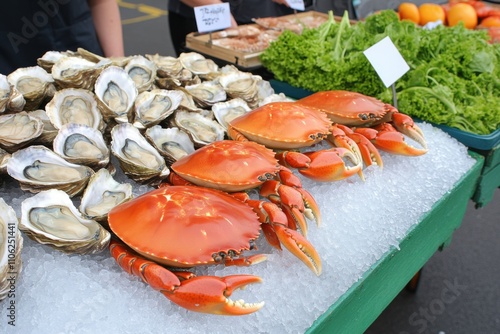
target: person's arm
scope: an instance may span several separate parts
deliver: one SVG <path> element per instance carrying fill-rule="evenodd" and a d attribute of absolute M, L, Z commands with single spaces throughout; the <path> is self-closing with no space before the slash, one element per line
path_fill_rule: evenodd
<path fill-rule="evenodd" d="M 120 57 L 124 56 L 123 35 L 119 9 L 116 0 L 88 0 L 89 6 L 91 10 L 95 27 L 99 41 L 103 50 L 105 57 Z"/>
<path fill-rule="evenodd" d="M 183 3 L 188 6 L 193 7 L 209 5 L 215 4 L 219 4 L 223 3 L 223 1 L 217 0 L 179 0 Z M 231 28 L 234 28 L 238 26 L 233 16 L 231 14 Z"/>

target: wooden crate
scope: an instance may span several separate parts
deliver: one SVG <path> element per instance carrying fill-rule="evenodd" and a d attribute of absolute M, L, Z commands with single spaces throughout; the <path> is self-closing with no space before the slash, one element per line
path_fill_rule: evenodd
<path fill-rule="evenodd" d="M 187 35 L 186 40 L 186 47 L 189 49 L 213 58 L 219 59 L 228 63 L 233 64 L 241 68 L 245 68 L 249 69 L 261 67 L 262 65 L 259 58 L 260 54 L 264 51 L 254 52 L 243 52 L 212 44 L 210 33 L 200 33 L 194 32 Z M 285 16 L 282 18 L 294 17 L 299 20 L 306 17 L 312 16 L 316 17 L 317 16 L 328 18 L 328 14 L 314 11 L 309 11 Z M 256 24 L 249 24 L 256 27 Z M 336 17 L 339 21 L 341 19 Z"/>

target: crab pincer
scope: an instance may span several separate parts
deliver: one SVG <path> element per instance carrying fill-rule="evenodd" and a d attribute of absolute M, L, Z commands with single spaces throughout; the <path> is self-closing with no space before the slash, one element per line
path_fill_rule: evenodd
<path fill-rule="evenodd" d="M 127 272 L 140 278 L 155 290 L 159 291 L 170 300 L 178 305 L 191 311 L 222 315 L 246 315 L 257 311 L 263 307 L 264 302 L 254 303 L 246 303 L 241 300 L 234 301 L 229 298 L 236 289 L 245 287 L 249 284 L 261 283 L 262 281 L 260 277 L 252 275 L 232 275 L 224 277 L 210 276 L 198 276 L 191 275 L 192 278 L 185 279 L 186 275 L 179 275 L 179 277 L 171 271 L 130 251 L 126 246 L 114 240 L 111 244 L 110 249 L 112 255 L 120 266 Z"/>

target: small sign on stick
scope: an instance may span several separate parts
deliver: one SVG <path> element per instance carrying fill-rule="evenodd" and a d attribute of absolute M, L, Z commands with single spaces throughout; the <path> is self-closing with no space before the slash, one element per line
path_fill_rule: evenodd
<path fill-rule="evenodd" d="M 218 4 L 194 7 L 196 21 L 198 32 L 209 32 L 218 30 L 225 29 L 231 26 L 231 15 L 230 10 L 229 3 Z"/>

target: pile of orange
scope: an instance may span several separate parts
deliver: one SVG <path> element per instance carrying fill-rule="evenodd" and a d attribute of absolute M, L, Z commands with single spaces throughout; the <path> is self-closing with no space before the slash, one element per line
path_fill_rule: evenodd
<path fill-rule="evenodd" d="M 463 22 L 465 26 L 470 29 L 474 29 L 478 24 L 478 16 L 475 9 L 472 5 L 465 2 L 455 2 L 444 5 L 433 3 L 424 3 L 419 6 L 410 2 L 404 2 L 399 5 L 398 10 L 399 15 L 402 20 L 410 20 L 422 26 L 430 22 L 440 21 L 444 24 L 451 26 L 458 24 L 459 22 Z"/>

